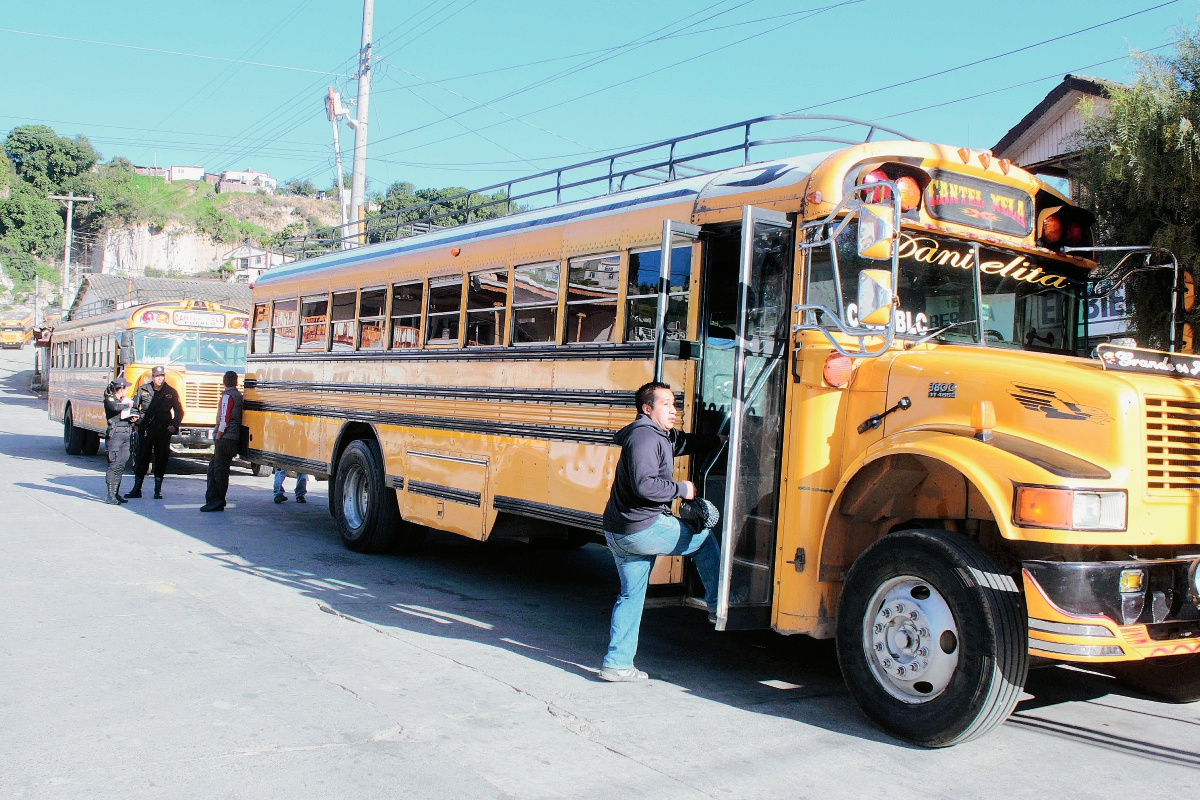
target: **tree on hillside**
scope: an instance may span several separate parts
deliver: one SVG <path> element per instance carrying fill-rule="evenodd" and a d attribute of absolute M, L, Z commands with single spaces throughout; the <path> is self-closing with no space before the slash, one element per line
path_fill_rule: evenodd
<path fill-rule="evenodd" d="M 22 181 L 44 193 L 57 193 L 65 188 L 68 181 L 88 171 L 100 158 L 88 140 L 81 136 L 70 139 L 58 136 L 50 127 L 39 125 L 28 125 L 12 128 L 5 141 L 4 150 L 15 166 L 17 174 Z"/>
<path fill-rule="evenodd" d="M 318 191 L 313 183 L 309 180 L 292 179 L 284 183 L 279 189 L 279 193 L 283 195 L 290 195 L 308 197 L 315 197 Z"/>
<path fill-rule="evenodd" d="M 1079 138 L 1084 152 L 1070 174 L 1080 188 L 1080 200 L 1097 215 L 1096 229 L 1098 244 L 1151 244 L 1172 250 L 1184 268 L 1196 276 L 1200 260 L 1200 129 L 1200 29 L 1181 31 L 1173 53 L 1165 56 L 1139 55 L 1135 79 L 1130 86 L 1110 88 L 1111 104 L 1105 116 L 1087 109 L 1087 122 Z M 1132 333 L 1141 345 L 1164 349 L 1170 345 L 1168 331 L 1171 308 L 1171 276 L 1168 270 L 1134 276 L 1126 287 L 1133 323 Z M 1196 329 L 1200 312 L 1197 308 L 1187 321 Z"/>

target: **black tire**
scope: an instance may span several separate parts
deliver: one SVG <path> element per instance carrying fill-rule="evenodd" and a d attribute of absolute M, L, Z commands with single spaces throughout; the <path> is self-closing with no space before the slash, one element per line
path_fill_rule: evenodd
<path fill-rule="evenodd" d="M 91 431 L 85 431 L 84 441 L 82 447 L 82 454 L 86 456 L 95 456 L 99 452 L 100 440 L 100 436 L 97 432 Z"/>
<path fill-rule="evenodd" d="M 69 406 L 64 413 L 64 433 L 63 435 L 65 452 L 69 455 L 80 455 L 83 450 L 86 431 L 73 425 L 73 411 Z"/>
<path fill-rule="evenodd" d="M 401 518 L 395 490 L 386 484 L 382 456 L 377 444 L 373 441 L 357 440 L 348 445 L 339 459 L 337 473 L 331 493 L 331 505 L 343 543 L 350 550 L 363 553 L 381 553 L 400 547 L 414 547 L 424 538 L 425 529 L 405 523 Z"/>
<path fill-rule="evenodd" d="M 1113 664 L 1107 668 L 1122 685 L 1153 698 L 1170 703 L 1191 703 L 1200 700 L 1200 653 L 1153 658 L 1135 662 L 1124 662 Z"/>
<path fill-rule="evenodd" d="M 838 607 L 837 644 L 839 664 L 851 694 L 865 714 L 885 730 L 903 740 L 925 747 L 946 747 L 980 737 L 1006 720 L 1016 705 L 1028 673 L 1027 623 L 1017 584 L 972 542 L 954 533 L 937 529 L 900 531 L 881 538 L 860 555 L 847 574 Z M 908 592 L 898 607 L 894 601 Z"/>
<path fill-rule="evenodd" d="M 256 477 L 264 477 L 272 475 L 275 469 L 269 465 L 263 464 L 256 462 L 250 462 L 249 467 L 251 474 Z"/>

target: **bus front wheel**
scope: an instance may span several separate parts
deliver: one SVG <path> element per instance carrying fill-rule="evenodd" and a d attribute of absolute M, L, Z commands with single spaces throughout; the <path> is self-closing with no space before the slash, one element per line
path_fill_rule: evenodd
<path fill-rule="evenodd" d="M 837 612 L 837 657 L 851 694 L 867 716 L 896 737 L 924 747 L 945 747 L 978 738 L 1006 720 L 1016 704 L 1028 672 L 1027 631 L 1017 586 L 988 555 L 970 541 L 946 530 L 905 530 L 885 536 L 866 549 L 847 573 Z"/>
<path fill-rule="evenodd" d="M 65 452 L 69 455 L 80 455 L 83 451 L 86 435 L 86 431 L 73 425 L 73 411 L 68 407 L 64 415 L 64 431 L 63 435 Z"/>
<path fill-rule="evenodd" d="M 395 491 L 385 484 L 382 454 L 372 442 L 357 439 L 347 447 L 340 458 L 332 494 L 335 499 L 335 517 L 343 543 L 350 550 L 363 553 L 377 553 L 390 549 L 394 542 L 394 533 L 401 522 Z"/>

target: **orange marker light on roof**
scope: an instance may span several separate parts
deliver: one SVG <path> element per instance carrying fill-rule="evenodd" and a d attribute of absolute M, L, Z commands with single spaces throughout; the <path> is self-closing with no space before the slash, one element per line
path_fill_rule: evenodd
<path fill-rule="evenodd" d="M 1009 173 L 1012 163 L 1010 159 L 1004 158 L 998 159 L 998 164 L 1002 172 L 1006 175 Z"/>
<path fill-rule="evenodd" d="M 453 247 L 449 250 L 452 257 L 458 257 L 461 253 L 461 248 L 457 247 Z"/>
<path fill-rule="evenodd" d="M 978 158 L 985 170 L 989 168 L 992 156 L 992 153 L 989 151 L 984 151 L 979 154 Z"/>
<path fill-rule="evenodd" d="M 969 162 L 971 151 L 966 148 L 960 148 L 957 152 L 958 155 L 965 165 Z"/>

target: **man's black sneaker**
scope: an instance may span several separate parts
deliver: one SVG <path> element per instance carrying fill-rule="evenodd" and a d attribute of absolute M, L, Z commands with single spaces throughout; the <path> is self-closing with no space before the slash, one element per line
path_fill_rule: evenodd
<path fill-rule="evenodd" d="M 136 499 L 142 497 L 142 493 L 140 488 L 136 488 L 125 494 L 125 499 Z"/>
<path fill-rule="evenodd" d="M 297 503 L 301 504 L 305 504 L 306 502 L 305 496 L 301 495 L 298 495 L 295 500 Z"/>
<path fill-rule="evenodd" d="M 274 503 L 281 504 L 287 501 L 287 496 L 281 493 L 274 496 Z"/>
<path fill-rule="evenodd" d="M 199 509 L 202 512 L 218 512 L 223 511 L 226 503 L 214 502 L 212 503 L 207 503 Z"/>
<path fill-rule="evenodd" d="M 155 491 L 153 495 L 153 499 L 163 499 L 163 494 L 162 496 L 161 491 Z"/>

